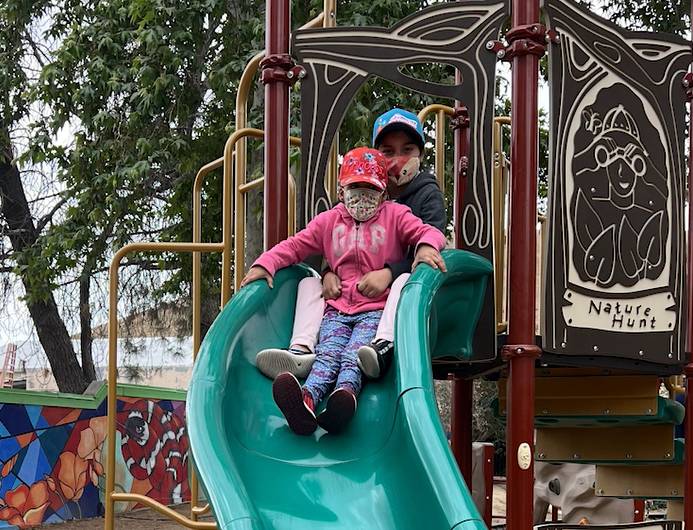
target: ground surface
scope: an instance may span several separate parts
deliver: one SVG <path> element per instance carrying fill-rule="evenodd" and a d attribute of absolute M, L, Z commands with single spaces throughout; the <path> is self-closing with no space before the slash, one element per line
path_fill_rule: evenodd
<path fill-rule="evenodd" d="M 118 530 L 137 530 L 141 529 L 152 530 L 178 530 L 185 528 L 152 510 L 147 509 L 119 514 L 116 518 L 115 528 Z M 95 518 L 50 525 L 45 527 L 51 530 L 102 530 L 104 527 L 104 518 Z M 188 504 L 184 504 L 174 508 L 180 513 L 186 516 L 190 514 L 190 508 Z M 202 521 L 211 521 L 212 517 L 206 516 L 199 519 Z"/>
<path fill-rule="evenodd" d="M 119 514 L 116 518 L 115 530 L 181 530 L 183 527 L 152 510 L 147 509 Z M 49 525 L 45 527 L 49 530 L 104 530 L 104 518 L 89 519 Z M 494 502 L 493 506 L 494 514 L 505 515 L 505 485 L 495 485 L 494 490 Z M 175 508 L 176 511 L 186 516 L 190 515 L 190 508 L 188 503 Z M 199 519 L 203 521 L 213 521 L 212 517 L 206 516 Z M 504 519 L 495 519 L 493 524 L 503 523 Z"/>

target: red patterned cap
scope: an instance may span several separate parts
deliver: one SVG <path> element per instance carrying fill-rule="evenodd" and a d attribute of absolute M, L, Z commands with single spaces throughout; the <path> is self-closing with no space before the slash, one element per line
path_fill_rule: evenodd
<path fill-rule="evenodd" d="M 361 147 L 352 150 L 345 154 L 343 160 L 339 176 L 339 182 L 340 186 L 344 186 L 355 183 L 366 183 L 374 186 L 381 190 L 385 190 L 388 182 L 387 169 L 387 161 L 383 154 L 377 150 L 365 147 Z"/>

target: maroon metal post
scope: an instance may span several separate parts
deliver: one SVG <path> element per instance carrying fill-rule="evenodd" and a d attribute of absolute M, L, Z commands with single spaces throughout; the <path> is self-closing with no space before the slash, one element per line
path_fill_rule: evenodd
<path fill-rule="evenodd" d="M 687 326 L 687 346 L 686 350 L 687 364 L 684 369 L 686 380 L 686 392 L 684 426 L 684 434 L 686 442 L 684 452 L 684 523 L 686 528 L 693 528 L 693 353 L 693 293 L 693 213 L 691 209 L 693 202 L 693 120 L 689 120 L 689 139 L 688 204 L 689 208 L 688 217 L 688 251 L 687 274 L 688 289 Z M 689 110 L 693 111 L 693 66 L 691 70 L 684 78 L 684 84 L 689 105 Z M 691 9 L 691 27 L 693 30 L 693 3 Z"/>
<path fill-rule="evenodd" d="M 488 528 L 492 528 L 492 521 L 493 517 L 492 513 L 493 503 L 494 473 L 494 465 L 495 449 L 492 443 L 484 446 L 483 451 L 484 489 L 485 493 L 483 518 L 485 523 Z"/>
<path fill-rule="evenodd" d="M 473 398 L 473 381 L 454 376 L 452 384 L 451 429 L 451 446 L 454 455 L 463 477 L 470 491 L 472 490 L 472 420 Z"/>
<path fill-rule="evenodd" d="M 685 407 L 686 411 L 684 420 L 685 424 L 685 428 L 684 475 L 684 519 L 685 527 L 689 528 L 693 527 L 693 429 L 693 363 L 689 362 L 685 367 L 686 384 L 687 388 L 686 397 L 686 403 Z M 691 329 L 692 325 L 691 318 L 691 297 L 693 294 L 692 282 L 693 276 L 691 261 L 693 261 L 689 258 L 688 271 L 688 279 L 689 289 L 688 294 L 689 316 L 688 326 L 689 332 L 688 336 L 689 346 L 690 351 L 692 334 Z M 693 238 L 691 235 L 691 223 L 690 219 L 693 215 L 689 211 L 689 255 L 690 257 L 693 249 Z"/>
<path fill-rule="evenodd" d="M 288 203 L 289 93 L 290 78 L 288 74 L 293 65 L 289 52 L 290 20 L 290 0 L 266 0 L 266 56 L 261 65 L 263 70 L 261 79 L 265 86 L 265 136 L 264 165 L 265 171 L 264 194 L 264 242 L 265 250 L 286 238 L 288 233 Z"/>
<path fill-rule="evenodd" d="M 645 518 L 645 501 L 642 499 L 634 499 L 634 515 L 633 522 L 644 522 Z"/>
<path fill-rule="evenodd" d="M 470 491 L 472 490 L 472 442 L 473 382 L 459 377 L 452 377 L 451 442 L 452 450 L 463 477 Z M 463 247 L 461 235 L 461 215 L 464 204 L 464 198 L 466 186 L 469 151 L 469 118 L 467 109 L 458 103 L 452 120 L 454 143 L 454 200 L 453 211 L 455 242 L 455 246 L 459 249 Z M 461 82 L 461 73 L 456 70 L 456 82 Z"/>
<path fill-rule="evenodd" d="M 512 60 L 511 184 L 509 268 L 509 334 L 507 346 L 503 347 L 503 355 L 509 361 L 507 437 L 507 530 L 526 530 L 533 527 L 534 435 L 535 358 L 542 352 L 535 344 L 536 232 L 537 171 L 538 167 L 538 111 L 537 106 L 539 57 L 544 53 L 545 29 L 539 23 L 539 0 L 512 0 L 512 28 L 505 34 L 509 44 L 505 57 Z"/>

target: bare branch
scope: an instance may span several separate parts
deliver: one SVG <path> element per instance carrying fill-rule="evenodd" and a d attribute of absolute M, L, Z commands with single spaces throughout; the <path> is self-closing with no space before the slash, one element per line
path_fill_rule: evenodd
<path fill-rule="evenodd" d="M 63 205 L 67 203 L 68 199 L 67 198 L 63 198 L 45 215 L 37 222 L 36 230 L 39 234 L 51 220 L 54 215 L 58 212 Z"/>
<path fill-rule="evenodd" d="M 46 61 L 48 58 L 47 54 L 41 50 L 37 44 L 29 33 L 28 30 L 25 34 L 25 38 L 29 44 L 33 51 L 34 57 L 36 61 L 40 64 L 41 68 L 45 67 Z"/>

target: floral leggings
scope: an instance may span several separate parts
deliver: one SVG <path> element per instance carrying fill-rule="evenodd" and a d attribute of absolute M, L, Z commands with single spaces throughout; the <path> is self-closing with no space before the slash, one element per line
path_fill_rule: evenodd
<path fill-rule="evenodd" d="M 358 395 L 361 388 L 361 374 L 357 364 L 358 349 L 362 346 L 368 344 L 374 339 L 383 311 L 370 311 L 351 315 L 343 314 L 332 308 L 328 308 L 324 315 L 320 329 L 319 339 L 316 349 L 316 358 L 311 371 L 304 386 L 310 393 L 316 406 L 333 387 L 347 389 Z"/>

